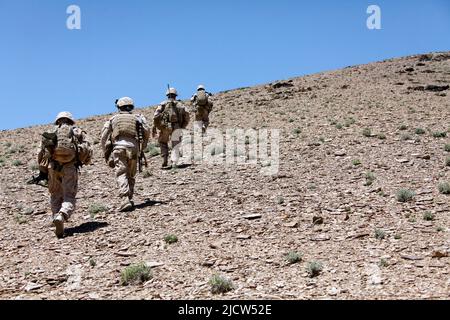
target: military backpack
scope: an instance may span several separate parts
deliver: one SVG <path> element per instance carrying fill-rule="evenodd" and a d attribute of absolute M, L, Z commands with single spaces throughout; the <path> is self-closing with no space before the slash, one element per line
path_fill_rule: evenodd
<path fill-rule="evenodd" d="M 47 148 L 50 152 L 52 159 L 62 164 L 70 163 L 76 159 L 77 153 L 77 147 L 74 136 L 73 127 L 66 124 L 63 124 L 53 131 L 49 132 L 45 132 L 43 135 L 43 143 Z"/>
<path fill-rule="evenodd" d="M 208 96 L 206 92 L 202 90 L 201 90 L 197 92 L 197 96 L 196 101 L 197 106 L 204 107 L 206 107 L 207 106 L 209 102 L 208 100 Z"/>

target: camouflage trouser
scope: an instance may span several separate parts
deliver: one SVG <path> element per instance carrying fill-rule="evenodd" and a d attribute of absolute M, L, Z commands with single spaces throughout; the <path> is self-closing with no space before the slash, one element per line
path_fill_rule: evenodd
<path fill-rule="evenodd" d="M 137 171 L 137 160 L 138 162 L 137 150 L 134 148 L 130 148 L 120 147 L 113 150 L 112 156 L 114 161 L 116 177 L 119 188 L 119 197 L 123 198 L 127 197 L 132 200 L 134 193 L 135 182 L 135 178 Z"/>
<path fill-rule="evenodd" d="M 170 149 L 169 144 L 171 142 L 172 149 L 175 149 L 181 142 L 181 137 L 179 137 L 179 139 L 172 140 L 172 130 L 168 129 L 162 129 L 164 130 L 160 130 L 158 141 L 161 151 L 161 155 L 165 161 L 168 159 Z M 173 152 L 172 155 L 172 161 L 176 162 L 179 158 L 179 156 L 178 152 Z"/>
<path fill-rule="evenodd" d="M 205 132 L 209 125 L 209 114 L 210 112 L 205 108 L 200 108 L 196 111 L 195 116 L 195 121 L 197 122 L 201 122 L 200 128 L 202 126 Z"/>
<path fill-rule="evenodd" d="M 78 171 L 74 164 L 70 164 L 64 165 L 58 168 L 58 165 L 54 163 L 50 165 L 49 172 L 49 190 L 51 197 L 50 201 L 51 205 L 51 209 L 54 216 L 59 213 L 64 214 L 65 218 L 69 219 L 73 213 L 76 207 L 76 196 L 78 189 Z"/>

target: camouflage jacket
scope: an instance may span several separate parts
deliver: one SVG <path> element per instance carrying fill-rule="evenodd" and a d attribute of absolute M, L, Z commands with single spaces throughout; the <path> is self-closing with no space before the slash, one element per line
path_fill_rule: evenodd
<path fill-rule="evenodd" d="M 108 159 L 114 145 L 118 146 L 129 147 L 136 147 L 136 142 L 132 141 L 122 140 L 115 141 L 115 142 L 111 141 L 111 137 L 113 132 L 113 125 L 112 127 L 113 119 L 118 115 L 116 114 L 104 124 L 101 134 L 101 145 L 102 149 L 105 159 Z M 142 126 L 142 138 L 141 145 L 142 149 L 146 149 L 150 136 L 150 128 L 146 119 L 142 114 L 136 114 L 136 119 Z"/>
<path fill-rule="evenodd" d="M 155 111 L 153 121 L 154 127 L 160 130 L 169 129 L 173 130 L 178 129 L 184 129 L 188 126 L 190 119 L 189 113 L 187 112 L 185 107 L 181 103 L 180 101 L 173 101 L 167 100 L 162 102 Z"/>
<path fill-rule="evenodd" d="M 75 142 L 77 146 L 78 152 L 78 161 L 82 162 L 82 164 L 88 164 L 91 162 L 93 151 L 91 141 L 87 133 L 83 129 L 76 126 L 72 126 L 73 134 Z M 55 160 L 52 159 L 52 150 L 45 143 L 43 138 L 38 154 L 38 163 L 40 172 L 47 173 L 51 162 Z M 50 132 L 56 132 L 59 126 L 55 126 Z"/>

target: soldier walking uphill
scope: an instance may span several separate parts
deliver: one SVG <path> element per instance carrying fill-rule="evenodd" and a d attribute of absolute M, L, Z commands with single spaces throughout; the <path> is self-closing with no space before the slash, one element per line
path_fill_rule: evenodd
<path fill-rule="evenodd" d="M 92 147 L 85 131 L 75 126 L 75 122 L 72 115 L 68 112 L 61 112 L 57 117 L 55 121 L 55 128 L 50 131 L 43 133 L 42 143 L 38 157 L 40 176 L 44 176 L 48 174 L 49 182 L 48 186 L 51 197 L 50 201 L 53 215 L 53 221 L 56 236 L 60 238 L 64 236 L 64 222 L 68 221 L 75 209 L 76 205 L 76 196 L 78 188 L 78 171 L 81 166 L 89 164 L 92 158 Z"/>
<path fill-rule="evenodd" d="M 192 105 L 194 106 L 195 118 L 196 125 L 201 128 L 203 133 L 205 133 L 209 125 L 209 115 L 213 107 L 213 103 L 210 98 L 212 94 L 206 91 L 204 85 L 199 85 L 197 89 L 197 93 L 192 96 L 191 101 Z"/>
<path fill-rule="evenodd" d="M 162 102 L 155 112 L 153 122 L 154 123 L 153 130 L 153 138 L 158 134 L 158 141 L 160 146 L 163 159 L 163 168 L 168 168 L 169 146 L 169 142 L 172 141 L 172 151 L 171 155 L 172 165 L 177 166 L 179 159 L 179 152 L 176 147 L 181 141 L 181 134 L 178 134 L 177 130 L 186 128 L 190 120 L 189 115 L 184 106 L 182 106 L 181 102 L 176 99 L 178 95 L 175 88 L 170 88 L 166 93 L 168 100 Z"/>
<path fill-rule="evenodd" d="M 150 134 L 150 129 L 144 116 L 131 113 L 134 109 L 134 103 L 131 98 L 125 97 L 116 101 L 116 105 L 120 112 L 113 116 L 110 120 L 106 122 L 102 130 L 101 137 L 101 145 L 104 153 L 105 159 L 110 167 L 114 168 L 119 189 L 119 196 L 122 200 L 119 212 L 133 211 L 134 205 L 133 199 L 135 183 L 135 178 L 137 171 L 137 167 L 145 157 L 143 151 L 147 146 Z"/>

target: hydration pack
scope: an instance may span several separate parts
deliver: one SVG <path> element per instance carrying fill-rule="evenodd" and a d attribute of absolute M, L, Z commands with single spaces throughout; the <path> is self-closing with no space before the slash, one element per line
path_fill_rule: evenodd
<path fill-rule="evenodd" d="M 203 107 L 207 106 L 209 101 L 208 100 L 208 96 L 206 92 L 202 90 L 201 90 L 197 92 L 196 104 L 201 107 Z"/>
<path fill-rule="evenodd" d="M 44 133 L 44 139 L 47 139 L 47 144 L 53 149 L 51 153 L 52 155 L 52 159 L 62 164 L 70 163 L 76 159 L 77 153 L 77 147 L 74 136 L 73 127 L 66 124 L 63 124 L 57 128 L 55 132 L 51 133 Z"/>

